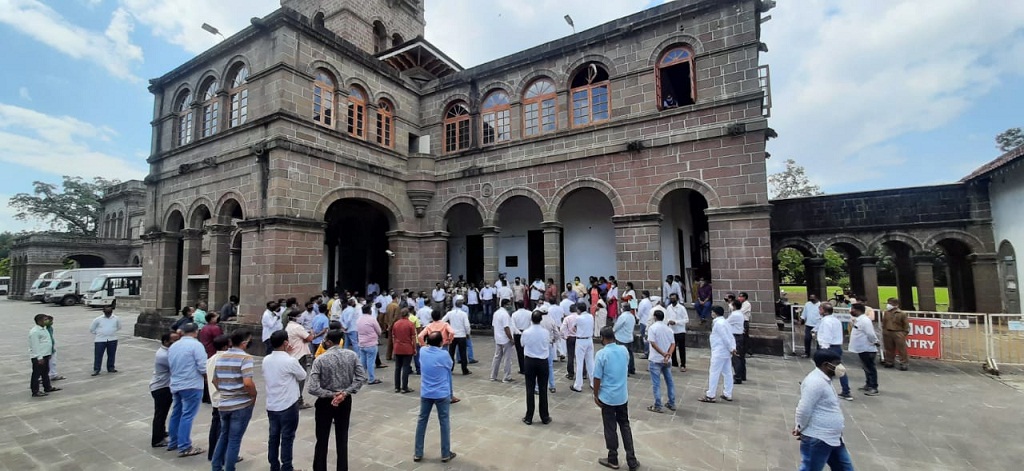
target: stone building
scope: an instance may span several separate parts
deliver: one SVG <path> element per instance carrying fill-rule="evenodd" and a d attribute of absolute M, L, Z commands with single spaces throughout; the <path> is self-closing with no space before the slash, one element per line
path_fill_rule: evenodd
<path fill-rule="evenodd" d="M 308 296 L 335 287 L 363 291 L 370 280 L 392 288 L 426 289 L 448 274 L 492 281 L 500 274 L 570 280 L 576 276 L 611 275 L 657 293 L 664 275 L 709 276 L 719 291 L 750 291 L 758 321 L 771 321 L 773 294 L 764 147 L 768 130 L 767 69 L 759 64 L 761 16 L 774 2 L 747 0 L 678 0 L 466 70 L 425 40 L 422 0 L 283 0 L 281 8 L 151 83 L 155 101 L 145 231 L 143 308 L 146 313 L 167 316 L 205 291 L 215 307 L 239 294 L 243 321 L 255 322 L 268 299 Z"/>

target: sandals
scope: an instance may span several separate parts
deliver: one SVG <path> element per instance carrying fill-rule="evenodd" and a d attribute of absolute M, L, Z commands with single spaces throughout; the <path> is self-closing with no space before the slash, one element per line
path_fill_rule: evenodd
<path fill-rule="evenodd" d="M 708 403 L 716 403 L 717 401 L 713 398 L 705 396 L 699 399 L 698 398 L 699 402 Z"/>
<path fill-rule="evenodd" d="M 722 395 L 721 398 L 726 401 L 728 402 L 732 402 L 734 400 L 730 397 L 728 397 L 724 395 Z"/>
<path fill-rule="evenodd" d="M 647 407 L 647 410 L 651 412 L 658 413 L 663 413 L 663 410 L 660 408 L 653 405 Z"/>
<path fill-rule="evenodd" d="M 179 457 L 187 457 L 194 456 L 206 453 L 204 449 L 194 446 L 179 452 Z"/>
<path fill-rule="evenodd" d="M 366 384 L 371 385 L 381 384 L 382 382 L 383 381 L 379 379 L 375 379 L 375 380 L 368 383 Z"/>

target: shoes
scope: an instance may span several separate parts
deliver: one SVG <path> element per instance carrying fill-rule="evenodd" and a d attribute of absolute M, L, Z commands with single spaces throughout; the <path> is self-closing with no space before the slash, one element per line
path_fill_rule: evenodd
<path fill-rule="evenodd" d="M 479 363 L 479 361 L 474 359 L 468 361 L 469 364 L 474 364 Z"/>
<path fill-rule="evenodd" d="M 38 391 L 33 393 L 32 392 L 32 397 L 44 397 L 48 396 L 48 394 L 44 392 Z"/>
<path fill-rule="evenodd" d="M 179 457 L 187 457 L 194 456 L 206 453 L 204 449 L 194 446 L 184 450 L 179 451 Z"/>
<path fill-rule="evenodd" d="M 457 456 L 456 453 L 452 452 L 449 456 L 445 457 L 443 457 L 441 461 L 444 463 L 446 463 L 450 461 L 456 457 Z"/>
<path fill-rule="evenodd" d="M 101 373 L 100 372 L 99 370 L 95 370 L 91 375 L 92 376 L 97 376 Z"/>
<path fill-rule="evenodd" d="M 734 378 L 734 384 L 737 385 L 743 384 L 743 380 L 737 379 Z"/>
<path fill-rule="evenodd" d="M 169 439 L 165 438 L 160 442 L 151 446 L 154 448 L 163 448 L 168 446 L 168 440 Z"/>
<path fill-rule="evenodd" d="M 386 365 L 382 364 L 375 367 L 377 369 L 384 369 L 388 367 L 388 365 Z"/>
<path fill-rule="evenodd" d="M 869 388 L 864 391 L 865 396 L 876 396 L 880 393 L 877 389 L 873 388 Z"/>
<path fill-rule="evenodd" d="M 461 373 L 464 375 L 468 375 L 472 374 L 472 372 L 468 370 L 466 370 Z"/>
<path fill-rule="evenodd" d="M 312 408 L 313 406 L 310 404 L 305 403 L 301 403 L 298 408 L 299 410 L 303 410 Z"/>
<path fill-rule="evenodd" d="M 394 393 L 399 393 L 401 392 L 400 388 L 396 388 L 395 390 L 394 388 Z"/>
<path fill-rule="evenodd" d="M 56 381 L 67 379 L 63 376 L 57 375 L 59 376 L 57 376 L 50 378 L 51 382 Z"/>
<path fill-rule="evenodd" d="M 412 373 L 413 375 L 420 376 L 421 374 L 421 372 L 420 371 L 416 371 Z"/>
<path fill-rule="evenodd" d="M 551 423 L 552 421 L 551 417 L 547 417 L 547 418 L 542 419 L 542 424 L 546 425 Z"/>
<path fill-rule="evenodd" d="M 52 387 L 50 389 L 46 389 L 45 392 L 48 393 L 49 393 L 62 390 L 62 388 Z"/>
<path fill-rule="evenodd" d="M 573 380 L 574 378 L 573 376 L 567 373 L 563 376 L 567 379 Z"/>
<path fill-rule="evenodd" d="M 376 379 L 367 383 L 369 385 L 373 385 L 380 384 L 383 382 L 379 379 Z"/>
<path fill-rule="evenodd" d="M 503 383 L 511 383 L 515 382 L 514 379 L 510 378 L 506 378 L 500 381 Z"/>
<path fill-rule="evenodd" d="M 638 356 L 640 357 L 638 358 L 643 359 L 648 359 L 648 355 L 644 354 L 642 354 Z"/>
<path fill-rule="evenodd" d="M 556 388 L 552 387 L 550 389 L 549 387 L 549 392 L 552 393 L 556 393 Z"/>
<path fill-rule="evenodd" d="M 406 389 L 402 389 L 401 392 L 402 394 L 406 394 L 414 392 L 416 390 L 409 388 L 404 388 Z"/>
<path fill-rule="evenodd" d="M 901 371 L 906 371 L 908 370 L 908 366 L 904 364 L 902 364 L 897 368 Z"/>
<path fill-rule="evenodd" d="M 723 398 L 722 399 L 728 402 L 732 402 L 733 401 L 732 397 L 728 397 L 724 395 L 723 395 L 719 397 Z"/>
<path fill-rule="evenodd" d="M 663 409 L 657 406 L 653 405 L 647 407 L 647 410 L 651 412 L 658 413 L 663 413 Z"/>
<path fill-rule="evenodd" d="M 894 368 L 894 365 L 892 364 L 888 364 L 884 363 L 881 365 L 885 368 L 890 368 L 888 369 Z"/>
<path fill-rule="evenodd" d="M 847 393 L 838 394 L 838 397 L 845 400 L 849 401 L 853 401 L 854 398 L 853 398 L 851 394 Z"/>
<path fill-rule="evenodd" d="M 110 370 L 108 370 L 108 373 L 118 373 L 118 370 L 114 369 Z"/>
<path fill-rule="evenodd" d="M 414 462 L 419 462 L 421 461 L 423 457 L 421 456 L 414 456 L 413 459 Z"/>
<path fill-rule="evenodd" d="M 869 388 L 867 386 L 863 386 L 856 389 L 859 391 L 867 391 Z"/>
<path fill-rule="evenodd" d="M 522 422 L 527 425 L 532 425 L 532 421 L 531 419 L 524 418 L 523 417 Z"/>
<path fill-rule="evenodd" d="M 577 389 L 571 386 L 570 385 L 570 390 L 575 391 L 573 392 L 581 393 L 582 391 L 581 389 Z"/>
<path fill-rule="evenodd" d="M 620 467 L 618 463 L 614 463 L 610 461 L 606 458 L 600 458 L 598 461 L 599 464 L 605 467 L 612 469 L 619 469 L 619 466 Z"/>
<path fill-rule="evenodd" d="M 671 405 L 666 405 L 666 408 L 671 411 L 676 411 L 676 408 L 674 404 L 669 404 Z"/>

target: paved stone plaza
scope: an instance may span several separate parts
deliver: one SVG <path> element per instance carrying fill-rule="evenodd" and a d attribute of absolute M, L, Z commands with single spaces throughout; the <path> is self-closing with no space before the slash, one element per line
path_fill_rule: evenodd
<path fill-rule="evenodd" d="M 152 402 L 148 389 L 156 341 L 129 337 L 136 314 L 120 311 L 126 334 L 118 346 L 118 373 L 91 377 L 92 347 L 87 325 L 97 313 L 78 307 L 61 307 L 0 300 L 12 334 L 0 346 L 4 361 L 0 367 L 0 470 L 29 470 L 208 469 L 204 457 L 178 458 L 172 453 L 149 447 Z M 385 384 L 364 388 L 355 399 L 350 442 L 352 469 L 433 470 L 437 469 L 488 470 L 522 469 L 555 470 L 601 469 L 595 461 L 604 455 L 600 418 L 590 393 L 571 393 L 562 374 L 558 374 L 558 392 L 551 399 L 553 424 L 526 426 L 520 422 L 525 407 L 522 381 L 509 385 L 487 381 L 493 342 L 482 335 L 475 344 L 478 363 L 469 377 L 455 375 L 455 391 L 464 401 L 452 407 L 452 447 L 459 457 L 447 465 L 440 463 L 436 421 L 430 422 L 424 462 L 412 462 L 412 443 L 419 402 L 415 396 L 392 393 L 391 368 L 381 371 Z M 858 470 L 997 470 L 1018 468 L 1017 458 L 1024 450 L 1016 437 L 1020 428 L 1022 392 L 981 373 L 975 365 L 916 362 L 908 373 L 880 370 L 881 397 L 869 398 L 859 395 L 854 402 L 842 404 L 847 418 L 846 439 Z M 800 379 L 811 367 L 810 361 L 759 356 L 748 361 L 750 381 L 735 388 L 735 403 L 701 404 L 696 401 L 707 384 L 708 350 L 689 350 L 689 373 L 674 374 L 680 399 L 677 413 L 655 414 L 645 411 L 651 396 L 645 361 L 638 361 L 639 374 L 631 380 L 631 421 L 642 469 L 716 470 L 757 470 L 796 469 L 799 457 L 797 442 L 790 435 Z M 28 393 L 27 332 L 38 311 L 54 315 L 60 371 L 68 379 L 57 384 L 65 390 L 34 400 Z M 261 396 L 243 444 L 241 470 L 267 470 L 266 451 L 267 421 Z M 296 466 L 310 469 L 314 442 L 312 410 L 303 411 L 296 446 Z M 205 449 L 210 407 L 203 404 L 192 437 Z M 853 385 L 859 385 L 864 376 L 850 356 Z M 1019 370 L 1003 374 L 1006 381 L 1019 380 Z M 413 376 L 409 387 L 419 390 L 418 377 Z M 263 376 L 256 374 L 261 393 Z"/>

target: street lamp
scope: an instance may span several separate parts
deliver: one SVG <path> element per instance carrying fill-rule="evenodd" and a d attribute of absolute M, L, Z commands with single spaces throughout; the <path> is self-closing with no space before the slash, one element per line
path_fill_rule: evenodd
<path fill-rule="evenodd" d="M 567 24 L 571 26 L 573 30 L 573 34 L 575 34 L 576 33 L 573 20 L 572 19 L 570 15 L 566 14 L 564 18 L 567 23 Z"/>
<path fill-rule="evenodd" d="M 204 30 L 214 35 L 219 35 L 222 39 L 226 38 L 220 33 L 218 29 L 206 23 L 203 23 L 201 27 Z"/>

